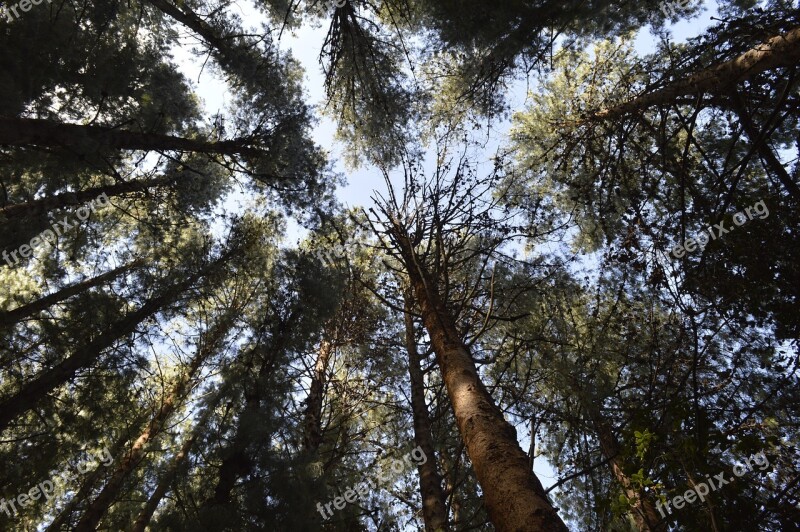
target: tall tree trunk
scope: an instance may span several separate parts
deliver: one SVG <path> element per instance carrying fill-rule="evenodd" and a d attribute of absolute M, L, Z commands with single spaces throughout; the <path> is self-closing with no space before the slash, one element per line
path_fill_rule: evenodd
<path fill-rule="evenodd" d="M 312 377 L 304 419 L 304 450 L 308 453 L 316 453 L 322 443 L 322 411 L 327 370 L 330 359 L 333 352 L 335 339 L 325 334 L 321 342 Z"/>
<path fill-rule="evenodd" d="M 235 54 L 232 52 L 230 42 L 222 36 L 218 34 L 217 30 L 191 10 L 181 1 L 179 6 L 168 0 L 148 0 L 150 4 L 154 6 L 164 13 L 193 31 L 209 44 L 216 53 L 214 54 L 220 63 L 227 63 L 232 61 Z"/>
<path fill-rule="evenodd" d="M 159 479 L 158 484 L 131 526 L 130 532 L 144 532 L 164 496 L 168 493 L 177 475 L 180 468 L 186 459 L 209 419 L 217 402 L 222 396 L 221 392 L 216 394 L 215 400 L 208 406 L 203 414 L 198 420 L 191 434 L 184 441 L 179 450 L 171 460 L 163 474 Z"/>
<path fill-rule="evenodd" d="M 442 487 L 442 479 L 438 472 L 430 419 L 424 391 L 424 376 L 420 366 L 421 358 L 418 351 L 413 317 L 411 313 L 412 309 L 412 294 L 407 290 L 404 294 L 405 324 L 405 340 L 409 358 L 409 369 L 411 388 L 411 397 L 415 442 L 427 457 L 426 461 L 418 466 L 423 515 L 426 531 L 430 532 L 445 531 L 449 530 L 447 519 L 446 499 Z"/>
<path fill-rule="evenodd" d="M 238 480 L 252 470 L 252 462 L 247 448 L 252 440 L 247 428 L 258 418 L 262 408 L 261 401 L 268 395 L 263 386 L 263 382 L 272 372 L 279 355 L 285 347 L 288 334 L 287 323 L 282 323 L 273 340 L 273 344 L 263 356 L 255 382 L 250 383 L 252 388 L 245 391 L 245 405 L 237 421 L 236 433 L 230 448 L 223 459 L 219 469 L 219 477 L 213 493 L 202 503 L 202 508 L 209 510 L 216 506 L 224 506 L 231 502 L 232 493 Z"/>
<path fill-rule="evenodd" d="M 191 275 L 183 282 L 170 287 L 162 294 L 149 300 L 137 310 L 129 314 L 104 332 L 53 367 L 43 372 L 27 384 L 16 394 L 0 404 L 0 432 L 2 432 L 13 419 L 31 409 L 51 391 L 70 380 L 79 370 L 89 365 L 99 357 L 102 351 L 113 345 L 115 341 L 130 334 L 140 323 L 173 303 L 202 277 L 208 274 L 231 257 L 235 251 L 231 248 L 211 265 Z"/>
<path fill-rule="evenodd" d="M 152 133 L 145 133 L 108 127 L 63 123 L 41 119 L 0 117 L 0 145 L 56 147 L 66 147 L 84 153 L 94 153 L 103 149 L 177 151 L 196 152 L 208 154 L 262 156 L 262 151 L 252 146 L 250 141 L 243 139 L 214 142 Z"/>
<path fill-rule="evenodd" d="M 44 532 L 60 532 L 69 521 L 79 504 L 87 500 L 105 471 L 101 468 L 97 467 L 86 476 L 78 491 L 72 497 L 64 508 L 48 526 Z M 121 452 L 129 440 L 129 436 L 127 433 L 124 437 L 120 437 L 114 444 L 110 451 L 111 456 L 115 456 Z"/>
<path fill-rule="evenodd" d="M 191 383 L 203 363 L 211 356 L 218 351 L 231 327 L 234 316 L 238 310 L 226 312 L 224 316 L 202 336 L 197 352 L 186 371 L 184 372 L 165 397 L 157 412 L 129 450 L 119 460 L 116 468 L 98 496 L 87 508 L 75 529 L 76 532 L 89 532 L 94 531 L 103 516 L 118 497 L 125 481 L 141 462 L 144 458 L 146 445 L 161 433 L 172 415 L 182 402 Z"/>
<path fill-rule="evenodd" d="M 773 37 L 733 59 L 673 82 L 665 87 L 637 97 L 627 102 L 594 113 L 590 118 L 612 120 L 629 113 L 642 111 L 652 106 L 672 103 L 680 97 L 689 95 L 707 93 L 723 94 L 739 83 L 767 70 L 783 67 L 791 67 L 800 62 L 800 27 L 796 27 L 784 34 Z"/>
<path fill-rule="evenodd" d="M 451 315 L 439 296 L 436 282 L 418 262 L 410 238 L 395 224 L 394 234 L 417 301 L 421 307 L 423 322 L 429 334 L 462 437 L 484 495 L 486 507 L 492 522 L 500 532 L 566 532 L 567 528 L 548 499 L 539 480 L 529 468 L 527 455 L 520 447 L 515 430 L 507 421 L 480 379 L 469 349 L 462 340 Z"/>
<path fill-rule="evenodd" d="M 624 465 L 621 459 L 620 446 L 616 437 L 608 424 L 596 408 L 591 407 L 590 414 L 592 418 L 592 423 L 599 440 L 602 454 L 609 462 L 613 475 L 622 488 L 629 500 L 634 501 L 633 514 L 638 530 L 651 532 L 667 530 L 662 522 L 651 499 L 642 491 L 635 488 L 631 479 L 624 471 Z"/>
<path fill-rule="evenodd" d="M 746 108 L 744 100 L 738 91 L 734 90 L 731 94 L 733 103 L 733 109 L 737 116 L 749 140 L 758 152 L 768 171 L 773 172 L 784 187 L 796 200 L 800 200 L 800 189 L 789 174 L 768 143 L 768 135 L 759 132 L 752 120 Z"/>
<path fill-rule="evenodd" d="M 110 198 L 134 192 L 141 192 L 150 188 L 162 186 L 175 182 L 176 177 L 163 177 L 146 180 L 135 180 L 103 186 L 95 187 L 76 192 L 64 192 L 47 197 L 27 202 L 7 205 L 0 208 L 0 221 L 4 216 L 6 219 L 32 217 L 56 209 L 70 206 L 81 205 L 104 194 Z"/>
<path fill-rule="evenodd" d="M 54 293 L 43 297 L 37 300 L 9 311 L 4 312 L 0 312 L 0 326 L 17 323 L 37 313 L 80 293 L 94 287 L 99 286 L 120 276 L 143 264 L 143 260 L 135 260 L 123 266 L 116 268 L 98 276 L 70 285 Z"/>

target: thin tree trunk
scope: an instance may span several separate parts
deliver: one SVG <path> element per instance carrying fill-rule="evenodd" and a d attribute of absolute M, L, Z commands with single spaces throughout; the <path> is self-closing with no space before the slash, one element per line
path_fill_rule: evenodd
<path fill-rule="evenodd" d="M 166 185 L 175 181 L 176 177 L 161 177 L 148 180 L 133 180 L 121 183 L 91 188 L 76 192 L 66 192 L 27 202 L 7 205 L 0 208 L 0 219 L 4 218 L 9 219 L 23 217 L 32 217 L 55 209 L 83 204 L 94 199 L 103 194 L 110 198 L 133 192 L 140 192 L 155 187 Z"/>
<path fill-rule="evenodd" d="M 102 351 L 113 345 L 115 341 L 130 334 L 143 321 L 174 302 L 199 279 L 229 259 L 235 252 L 231 249 L 205 269 L 191 275 L 184 281 L 167 289 L 163 294 L 149 300 L 137 310 L 131 313 L 104 332 L 53 367 L 44 371 L 21 389 L 17 394 L 0 403 L 0 432 L 2 432 L 13 419 L 31 409 L 49 393 L 72 378 L 77 371 L 89 365 L 99 357 Z"/>
<path fill-rule="evenodd" d="M 438 472 L 430 419 L 424 391 L 424 376 L 420 366 L 421 358 L 418 351 L 414 323 L 412 313 L 411 292 L 407 291 L 404 295 L 405 317 L 405 338 L 409 359 L 409 369 L 411 388 L 411 400 L 415 438 L 415 442 L 427 458 L 425 462 L 418 466 L 423 515 L 426 531 L 430 532 L 445 531 L 449 530 L 447 519 L 446 499 L 442 487 L 442 479 Z"/>
<path fill-rule="evenodd" d="M 259 371 L 250 391 L 245 390 L 245 405 L 238 418 L 236 433 L 232 444 L 227 454 L 220 465 L 218 480 L 212 495 L 203 502 L 202 507 L 207 510 L 217 506 L 229 505 L 237 480 L 252 470 L 252 463 L 247 448 L 251 440 L 250 436 L 247 432 L 247 426 L 252 424 L 258 417 L 262 409 L 261 401 L 266 395 L 263 386 L 264 379 L 272 372 L 279 353 L 284 349 L 288 333 L 285 322 L 273 338 L 274 342 L 269 351 L 265 354 L 260 366 Z"/>
<path fill-rule="evenodd" d="M 486 507 L 492 522 L 499 532 L 567 532 L 567 528 L 548 499 L 539 480 L 529 468 L 527 455 L 520 447 L 515 430 L 507 421 L 480 379 L 469 349 L 463 341 L 449 312 L 441 300 L 431 276 L 418 264 L 410 239 L 395 226 L 395 237 L 417 300 L 421 308 L 424 325 L 429 334 L 462 437 L 475 472 L 484 494 Z"/>
<path fill-rule="evenodd" d="M 145 261 L 137 260 L 100 275 L 63 288 L 57 292 L 50 294 L 30 303 L 6 312 L 0 312 L 0 326 L 18 323 L 36 313 L 46 309 L 71 297 L 79 294 L 91 288 L 99 286 L 120 276 L 143 264 Z"/>
<path fill-rule="evenodd" d="M 758 152 L 768 169 L 774 173 L 784 187 L 796 200 L 800 200 L 800 189 L 786 170 L 771 148 L 768 144 L 768 139 L 758 131 L 746 109 L 744 101 L 741 95 L 738 91 L 733 91 L 732 95 L 733 103 L 733 109 L 740 121 L 747 136 Z"/>
<path fill-rule="evenodd" d="M 591 413 L 593 425 L 597 434 L 603 456 L 608 460 L 614 476 L 619 483 L 629 500 L 634 501 L 633 514 L 638 530 L 648 532 L 663 531 L 667 529 L 659 517 L 652 500 L 643 492 L 635 488 L 631 480 L 624 470 L 620 457 L 620 445 L 608 424 L 597 410 L 593 409 Z"/>
<path fill-rule="evenodd" d="M 644 94 L 629 101 L 594 113 L 591 118 L 611 120 L 626 114 L 643 110 L 652 106 L 672 103 L 679 97 L 695 94 L 708 93 L 722 94 L 737 84 L 765 71 L 781 67 L 791 67 L 800 62 L 800 27 L 796 27 L 784 34 L 773 37 L 733 59 L 674 82 L 648 94 Z"/>
<path fill-rule="evenodd" d="M 232 55 L 231 48 L 229 42 L 217 33 L 215 29 L 195 13 L 188 9 L 182 2 L 180 7 L 167 0 L 147 0 L 154 6 L 164 13 L 193 31 L 202 38 L 225 59 L 230 60 Z"/>
<path fill-rule="evenodd" d="M 63 123 L 40 119 L 0 117 L 0 145 L 56 147 L 66 147 L 86 153 L 93 153 L 103 149 L 177 151 L 196 152 L 208 154 L 258 156 L 264 153 L 260 150 L 251 146 L 249 141 L 243 139 L 214 142 L 152 133 L 144 133 L 107 127 Z"/>
<path fill-rule="evenodd" d="M 218 400 L 222 397 L 222 393 L 217 393 L 214 401 L 211 402 L 197 422 L 191 434 L 185 439 L 180 449 L 175 455 L 159 480 L 157 486 L 136 518 L 130 529 L 130 532 L 144 532 L 147 526 L 151 521 L 153 516 L 161 501 L 168 492 L 177 475 L 180 468 L 186 459 L 209 419 Z"/>
<path fill-rule="evenodd" d="M 98 466 L 87 476 L 79 489 L 73 496 L 64 508 L 45 530 L 45 532 L 60 532 L 67 523 L 77 508 L 79 504 L 87 500 L 90 496 L 95 486 L 103 474 L 104 470 Z M 128 441 L 128 434 L 114 442 L 111 452 L 111 456 L 115 456 L 121 452 Z"/>
<path fill-rule="evenodd" d="M 144 458 L 146 445 L 161 433 L 169 420 L 181 403 L 193 379 L 204 362 L 211 356 L 218 351 L 231 327 L 233 317 L 239 310 L 226 312 L 220 320 L 203 335 L 197 352 L 186 371 L 174 385 L 147 426 L 127 452 L 121 457 L 115 470 L 98 496 L 87 508 L 75 529 L 76 532 L 89 532 L 94 531 L 103 516 L 118 497 L 126 479 L 138 466 Z"/>

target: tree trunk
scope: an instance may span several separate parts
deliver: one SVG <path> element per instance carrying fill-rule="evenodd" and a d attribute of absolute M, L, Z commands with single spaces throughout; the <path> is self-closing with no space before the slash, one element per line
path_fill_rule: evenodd
<path fill-rule="evenodd" d="M 418 263 L 410 239 L 395 225 L 395 237 L 416 298 L 420 305 L 424 324 L 429 334 L 462 437 L 477 478 L 483 490 L 486 507 L 492 522 L 499 532 L 567 532 L 567 528 L 548 499 L 539 480 L 529 468 L 527 456 L 520 446 L 514 429 L 507 421 L 480 379 L 469 349 L 464 343 L 452 317 L 440 298 L 432 278 Z"/>
<path fill-rule="evenodd" d="M 223 59 L 230 61 L 232 55 L 229 43 L 222 37 L 218 35 L 217 31 L 204 20 L 195 13 L 188 9 L 182 1 L 180 7 L 167 0 L 147 0 L 154 6 L 164 13 L 193 31 L 202 38 L 215 50 L 223 57 L 217 59 Z"/>
<path fill-rule="evenodd" d="M 191 382 L 202 365 L 209 357 L 218 351 L 231 327 L 233 317 L 238 311 L 228 312 L 212 327 L 203 335 L 197 352 L 186 371 L 178 380 L 164 399 L 157 412 L 129 450 L 120 459 L 116 468 L 97 498 L 89 505 L 75 529 L 76 532 L 90 532 L 94 530 L 108 509 L 118 497 L 125 481 L 141 462 L 145 455 L 145 448 L 148 443 L 160 434 L 173 414 L 181 403 Z"/>
<path fill-rule="evenodd" d="M 108 197 L 114 197 L 133 192 L 140 192 L 155 187 L 166 185 L 175 181 L 176 177 L 163 177 L 144 181 L 135 180 L 104 186 L 90 188 L 82 191 L 61 193 L 53 196 L 22 203 L 6 205 L 0 208 L 0 221 L 4 215 L 5 219 L 32 217 L 56 209 L 70 206 L 81 205 L 104 194 Z"/>
<path fill-rule="evenodd" d="M 102 351 L 113 345 L 115 341 L 130 334 L 143 321 L 174 302 L 199 279 L 229 259 L 235 252 L 231 249 L 205 269 L 191 275 L 182 283 L 172 286 L 162 294 L 149 300 L 139 309 L 131 313 L 104 332 L 53 367 L 44 371 L 21 389 L 17 394 L 0 403 L 0 433 L 4 430 L 11 420 L 32 408 L 49 393 L 72 378 L 77 371 L 89 365 L 99 357 Z"/>
<path fill-rule="evenodd" d="M 95 153 L 104 149 L 131 150 L 183 151 L 225 155 L 263 155 L 262 151 L 251 146 L 249 141 L 244 139 L 214 142 L 152 133 L 144 133 L 107 127 L 63 123 L 40 119 L 18 118 L 0 118 L 0 145 L 56 147 L 65 147 L 84 153 Z"/>
<path fill-rule="evenodd" d="M 80 293 L 94 287 L 99 286 L 120 276 L 143 264 L 145 261 L 137 260 L 130 263 L 90 279 L 85 280 L 63 288 L 57 292 L 43 297 L 37 300 L 9 311 L 4 312 L 0 312 L 0 326 L 8 325 L 17 323 L 37 313 Z"/>
<path fill-rule="evenodd" d="M 104 469 L 97 467 L 87 475 L 78 491 L 72 497 L 64 508 L 44 531 L 47 532 L 60 532 L 65 525 L 66 525 L 80 503 L 88 500 L 95 486 L 103 475 Z M 111 450 L 111 456 L 115 456 L 122 451 L 128 440 L 127 433 L 124 437 L 120 437 L 114 444 Z"/>
<path fill-rule="evenodd" d="M 304 421 L 305 428 L 304 433 L 304 450 L 309 453 L 315 453 L 320 447 L 322 440 L 322 411 L 327 369 L 333 351 L 334 339 L 325 334 L 321 342 L 311 381 Z"/>
<path fill-rule="evenodd" d="M 731 60 L 688 76 L 650 93 L 642 95 L 622 104 L 596 112 L 591 118 L 609 120 L 656 105 L 671 104 L 679 97 L 693 94 L 710 93 L 721 94 L 728 91 L 737 84 L 765 71 L 781 67 L 791 67 L 800 62 L 800 27 L 796 27 L 784 34 L 773 37 L 758 46 Z"/>
<path fill-rule="evenodd" d="M 130 532 L 144 532 L 164 496 L 167 494 L 178 473 L 181 466 L 187 457 L 214 410 L 216 403 L 223 395 L 220 391 L 206 409 L 202 416 L 198 419 L 197 423 L 190 436 L 187 437 L 161 477 L 155 489 L 138 515 L 130 528 Z"/>
<path fill-rule="evenodd" d="M 442 487 L 442 479 L 438 472 L 430 419 L 424 391 L 424 376 L 420 366 L 421 358 L 418 352 L 413 318 L 411 314 L 412 306 L 412 294 L 408 290 L 404 295 L 405 317 L 405 338 L 409 359 L 409 369 L 411 388 L 411 397 L 415 442 L 427 458 L 425 462 L 418 466 L 423 515 L 426 531 L 430 532 L 445 531 L 449 530 L 447 519 L 446 499 Z"/>
<path fill-rule="evenodd" d="M 642 491 L 635 489 L 631 480 L 625 472 L 620 457 L 620 448 L 618 440 L 597 409 L 593 409 L 592 414 L 592 423 L 597 434 L 603 456 L 608 460 L 614 476 L 621 486 L 627 497 L 634 502 L 633 514 L 638 530 L 650 532 L 663 531 L 667 529 L 661 521 L 651 499 Z"/>
<path fill-rule="evenodd" d="M 263 381 L 273 370 L 278 356 L 284 348 L 287 340 L 288 331 L 284 322 L 273 338 L 274 342 L 268 352 L 264 354 L 255 382 L 251 383 L 253 389 L 245 392 L 245 405 L 237 421 L 237 427 L 233 442 L 219 469 L 219 477 L 213 494 L 203 502 L 202 507 L 207 510 L 217 506 L 230 504 L 232 493 L 238 479 L 252 470 L 252 463 L 247 448 L 252 440 L 246 427 L 258 418 L 262 408 L 261 401 L 266 395 L 263 385 Z"/>
<path fill-rule="evenodd" d="M 739 92 L 735 90 L 732 92 L 733 108 L 748 138 L 759 154 L 767 170 L 773 172 L 790 195 L 794 197 L 796 200 L 800 200 L 800 189 L 789 174 L 768 143 L 768 138 L 759 132 L 746 109 L 744 100 Z"/>

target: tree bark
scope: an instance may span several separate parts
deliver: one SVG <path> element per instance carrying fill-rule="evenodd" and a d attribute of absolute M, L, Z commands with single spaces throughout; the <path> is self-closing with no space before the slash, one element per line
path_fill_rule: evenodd
<path fill-rule="evenodd" d="M 662 532 L 666 530 L 665 525 L 660 518 L 651 499 L 643 492 L 635 488 L 629 476 L 625 473 L 621 459 L 620 446 L 616 437 L 607 423 L 597 409 L 591 408 L 592 423 L 599 440 L 602 454 L 608 460 L 613 474 L 628 498 L 634 502 L 633 514 L 638 530 L 650 532 Z"/>
<path fill-rule="evenodd" d="M 191 383 L 202 364 L 220 348 L 232 324 L 232 320 L 236 312 L 228 312 L 211 328 L 203 335 L 197 352 L 186 371 L 173 386 L 162 402 L 156 413 L 128 451 L 118 461 L 118 465 L 98 496 L 87 508 L 75 529 L 76 532 L 90 532 L 96 529 L 103 516 L 118 497 L 125 481 L 144 459 L 146 445 L 161 433 L 172 415 L 181 403 Z"/>
<path fill-rule="evenodd" d="M 254 156 L 263 155 L 263 151 L 251 146 L 250 141 L 242 139 L 215 142 L 151 133 L 144 133 L 107 127 L 63 123 L 40 119 L 0 117 L 0 145 L 56 147 L 65 147 L 84 153 L 93 153 L 103 149 L 134 150 L 181 151 L 225 155 L 247 155 Z"/>
<path fill-rule="evenodd" d="M 404 295 L 405 317 L 405 338 L 409 359 L 409 369 L 411 388 L 411 399 L 415 440 L 417 445 L 427 457 L 426 461 L 418 466 L 423 515 L 426 532 L 449 531 L 447 516 L 446 500 L 442 486 L 442 479 L 438 472 L 430 419 L 424 391 L 424 376 L 420 366 L 421 358 L 418 351 L 413 317 L 411 313 L 412 307 L 412 294 L 408 290 Z"/>
<path fill-rule="evenodd" d="M 507 421 L 480 379 L 469 349 L 462 340 L 451 315 L 441 300 L 431 276 L 416 260 L 416 255 L 408 235 L 395 224 L 393 232 L 416 298 L 421 308 L 424 325 L 429 334 L 461 434 L 478 480 L 483 490 L 486 507 L 492 522 L 499 532 L 567 532 L 567 528 L 548 499 L 539 480 L 529 468 L 527 456 L 520 446 L 514 429 Z"/>
<path fill-rule="evenodd" d="M 100 275 L 63 288 L 57 292 L 50 294 L 32 302 L 9 311 L 4 312 L 0 312 L 0 326 L 17 323 L 37 313 L 80 293 L 94 287 L 99 286 L 120 276 L 143 264 L 143 261 L 137 260 Z"/>
<path fill-rule="evenodd" d="M 304 419 L 304 450 L 309 453 L 316 453 L 322 442 L 322 411 L 327 371 L 330 358 L 333 352 L 335 339 L 325 334 L 321 342 L 312 377 Z"/>
<path fill-rule="evenodd" d="M 693 94 L 710 93 L 720 94 L 726 92 L 739 83 L 767 70 L 782 67 L 791 67 L 800 62 L 800 27 L 796 27 L 784 34 L 773 37 L 758 46 L 731 60 L 691 75 L 650 93 L 639 96 L 627 102 L 594 113 L 590 118 L 611 120 L 630 113 L 640 111 L 652 106 L 670 104 L 680 97 Z"/>

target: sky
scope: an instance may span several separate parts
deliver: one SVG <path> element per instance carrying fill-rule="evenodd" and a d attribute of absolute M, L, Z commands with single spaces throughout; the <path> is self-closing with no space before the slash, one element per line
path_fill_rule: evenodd
<path fill-rule="evenodd" d="M 370 167 L 353 170 L 345 167 L 342 146 L 334 140 L 335 126 L 331 120 L 317 112 L 318 121 L 313 130 L 312 137 L 316 143 L 328 151 L 335 171 L 344 174 L 348 183 L 337 190 L 337 197 L 342 204 L 349 207 L 372 205 L 373 190 L 384 190 L 383 178 L 377 169 Z M 290 53 L 305 69 L 305 89 L 307 102 L 318 110 L 324 106 L 324 77 L 318 58 L 327 27 L 314 27 L 306 25 L 295 31 L 284 31 L 280 41 L 281 49 Z M 198 42 L 192 38 L 186 38 L 187 47 L 172 50 L 177 63 L 194 85 L 196 93 L 202 100 L 208 116 L 223 109 L 231 100 L 224 83 L 216 77 L 210 69 L 202 69 L 202 61 L 189 54 L 189 48 Z M 681 42 L 702 32 L 717 14 L 717 3 L 705 2 L 700 13 L 691 19 L 669 26 L 674 42 Z M 527 101 L 527 91 L 535 81 L 522 79 L 511 86 L 507 96 L 512 110 L 521 110 Z M 244 0 L 231 4 L 231 9 L 239 10 L 245 25 L 257 26 L 266 22 L 264 17 Z M 542 456 L 535 461 L 534 471 L 546 489 L 554 484 L 559 477 Z M 495 124 L 494 137 L 486 146 L 485 152 L 488 156 L 504 144 L 511 122 L 507 120 Z M 635 49 L 641 56 L 654 51 L 657 38 L 644 28 L 635 39 Z M 527 424 L 523 423 L 517 428 L 522 449 L 528 449 L 530 440 L 527 431 Z M 225 209 L 238 208 L 247 198 L 235 195 L 225 205 Z M 303 232 L 294 224 L 290 224 L 288 240 L 296 240 Z"/>

